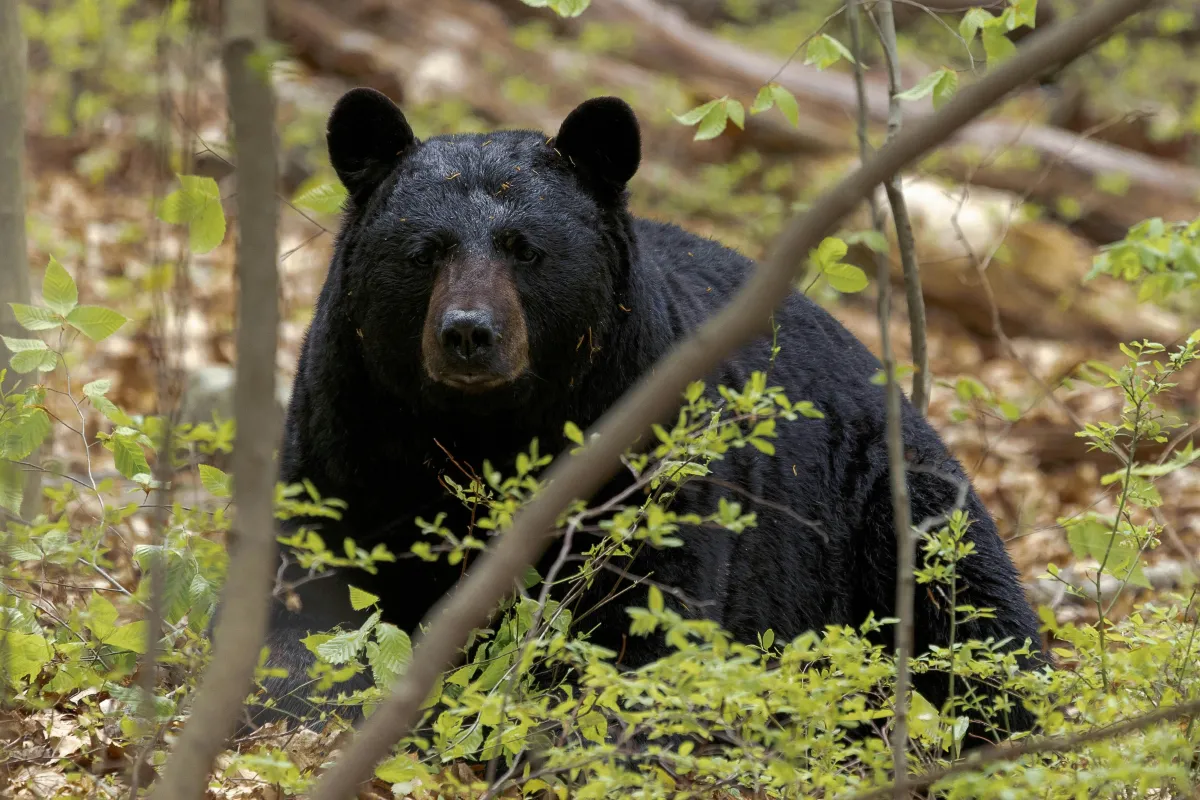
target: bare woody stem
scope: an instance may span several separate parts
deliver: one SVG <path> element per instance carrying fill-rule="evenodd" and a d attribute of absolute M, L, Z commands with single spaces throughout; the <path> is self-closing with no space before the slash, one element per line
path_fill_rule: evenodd
<path fill-rule="evenodd" d="M 891 286 L 889 257 L 884 253 L 876 252 L 877 315 L 880 328 L 881 358 L 886 379 L 886 439 L 897 558 L 895 606 L 895 642 L 896 678 L 891 742 L 896 800 L 902 800 L 906 795 L 908 740 L 908 693 L 911 681 L 910 664 L 913 636 L 914 549 L 903 446 L 901 391 L 897 380 L 890 331 Z M 865 164 L 872 158 L 868 136 L 867 109 L 861 28 L 862 7 L 859 0 L 852 0 L 848 16 L 855 62 L 855 83 L 858 96 L 858 135 L 861 161 Z M 875 230 L 884 236 L 886 221 L 873 191 L 867 198 Z M 900 127 L 889 124 L 888 141 L 892 140 Z M 899 103 L 892 93 L 892 103 Z M 888 179 L 888 184 L 896 180 L 894 176 Z"/>
<path fill-rule="evenodd" d="M 912 358 L 916 369 L 911 398 L 912 404 L 923 417 L 927 411 L 932 380 L 929 364 L 926 325 L 926 313 L 911 221 L 899 176 L 895 175 L 884 182 L 885 190 L 892 213 L 904 280 L 909 321 Z M 879 0 L 874 9 L 888 77 L 889 111 L 887 130 L 888 142 L 902 129 L 903 115 L 900 98 L 900 69 L 892 0 Z"/>
<path fill-rule="evenodd" d="M 947 778 L 962 774 L 979 771 L 992 764 L 1011 761 L 1030 755 L 1074 752 L 1083 746 L 1145 730 L 1155 725 L 1195 716 L 1200 713 L 1200 701 L 1192 701 L 1165 708 L 1112 725 L 1069 736 L 1028 739 L 1016 745 L 993 745 L 973 752 L 971 756 L 949 767 L 909 778 L 908 787 L 909 792 L 922 791 Z M 893 787 L 885 786 L 854 796 L 850 800 L 884 800 L 893 793 Z"/>
<path fill-rule="evenodd" d="M 795 276 L 807 253 L 876 187 L 918 157 L 950 138 L 956 131 L 1049 66 L 1069 62 L 1127 18 L 1146 7 L 1152 0 L 1108 0 L 1062 24 L 1032 35 L 1021 53 L 957 96 L 937 113 L 915 121 L 874 157 L 818 200 L 807 214 L 791 223 L 774 245 L 770 259 L 759 267 L 731 302 L 689 338 L 681 342 L 601 419 L 593 430 L 599 435 L 580 452 L 556 461 L 547 475 L 547 487 L 518 513 L 510 530 L 478 561 L 473 572 L 452 594 L 443 597 L 429 614 L 427 632 L 420 637 L 409 669 L 395 684 L 392 694 L 341 752 L 312 794 L 313 800 L 341 800 L 352 797 L 396 741 L 409 732 L 420 707 L 443 670 L 455 660 L 472 629 L 480 627 L 523 570 L 545 550 L 561 511 L 576 499 L 589 498 L 619 467 L 621 454 L 654 422 L 673 412 L 687 383 L 709 372 L 745 342 L 769 332 L 769 315 L 790 293 Z"/>

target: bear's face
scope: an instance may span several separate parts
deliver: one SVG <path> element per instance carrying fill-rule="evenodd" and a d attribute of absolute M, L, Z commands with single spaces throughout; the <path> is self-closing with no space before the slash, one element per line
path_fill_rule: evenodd
<path fill-rule="evenodd" d="M 405 394 L 416 385 L 436 399 L 492 401 L 536 391 L 538 382 L 568 380 L 614 317 L 623 256 L 612 229 L 614 218 L 625 216 L 623 188 L 636 169 L 640 151 L 636 119 L 622 101 L 604 98 L 583 104 L 568 116 L 554 139 L 530 130 L 438 137 L 418 143 L 399 109 L 380 93 L 358 88 L 341 98 L 330 117 L 328 138 L 331 160 L 351 196 L 352 209 L 341 237 L 351 316 L 371 370 L 388 389 Z"/>

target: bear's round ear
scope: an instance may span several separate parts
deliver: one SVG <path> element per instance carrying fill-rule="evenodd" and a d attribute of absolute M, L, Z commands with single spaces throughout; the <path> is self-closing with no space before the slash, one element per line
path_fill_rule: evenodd
<path fill-rule="evenodd" d="M 554 145 L 558 152 L 569 159 L 589 180 L 601 182 L 622 190 L 636 172 L 640 161 L 640 136 L 638 123 L 634 111 L 625 101 L 615 97 L 601 97 L 584 101 L 565 118 L 554 140 Z"/>
<path fill-rule="evenodd" d="M 343 95 L 334 106 L 327 124 L 327 144 L 332 166 L 354 200 L 361 201 L 387 176 L 408 151 L 418 143 L 401 110 L 384 94 L 370 88 L 355 88 Z"/>

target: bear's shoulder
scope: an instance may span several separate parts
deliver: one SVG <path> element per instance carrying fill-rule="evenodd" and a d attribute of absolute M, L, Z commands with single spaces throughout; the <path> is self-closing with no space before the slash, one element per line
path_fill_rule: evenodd
<path fill-rule="evenodd" d="M 753 260 L 720 242 L 685 230 L 676 225 L 638 217 L 634 222 L 639 254 L 637 268 L 644 292 L 659 294 L 659 303 L 667 309 L 677 338 L 689 333 L 730 302 L 757 266 Z M 844 380 L 864 381 L 881 366 L 870 350 L 831 313 L 798 289 L 793 289 L 773 313 L 777 343 L 785 345 L 776 356 L 776 365 L 785 371 L 828 369 L 830 382 L 840 383 Z M 756 370 L 768 365 L 758 354 L 770 352 L 763 339 L 734 358 L 746 361 Z"/>

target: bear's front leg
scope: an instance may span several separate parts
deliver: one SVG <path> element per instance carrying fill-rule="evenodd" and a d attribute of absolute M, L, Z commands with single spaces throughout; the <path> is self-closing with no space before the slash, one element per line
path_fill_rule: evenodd
<path fill-rule="evenodd" d="M 277 584 L 272 598 L 266 645 L 269 649 L 267 667 L 287 670 L 287 676 L 267 676 L 256 690 L 255 697 L 246 707 L 242 732 L 269 722 L 286 719 L 293 726 L 319 727 L 330 713 L 335 711 L 344 718 L 357 720 L 361 713 L 359 707 L 346 707 L 315 701 L 316 681 L 311 674 L 316 658 L 301 640 L 312 634 L 328 631 L 340 626 L 344 629 L 358 628 L 366 619 L 365 612 L 355 611 L 349 601 L 349 583 L 343 570 L 330 570 L 311 576 L 293 563 L 289 563 Z M 318 694 L 331 697 L 367 688 L 372 683 L 369 673 L 363 672 Z"/>

